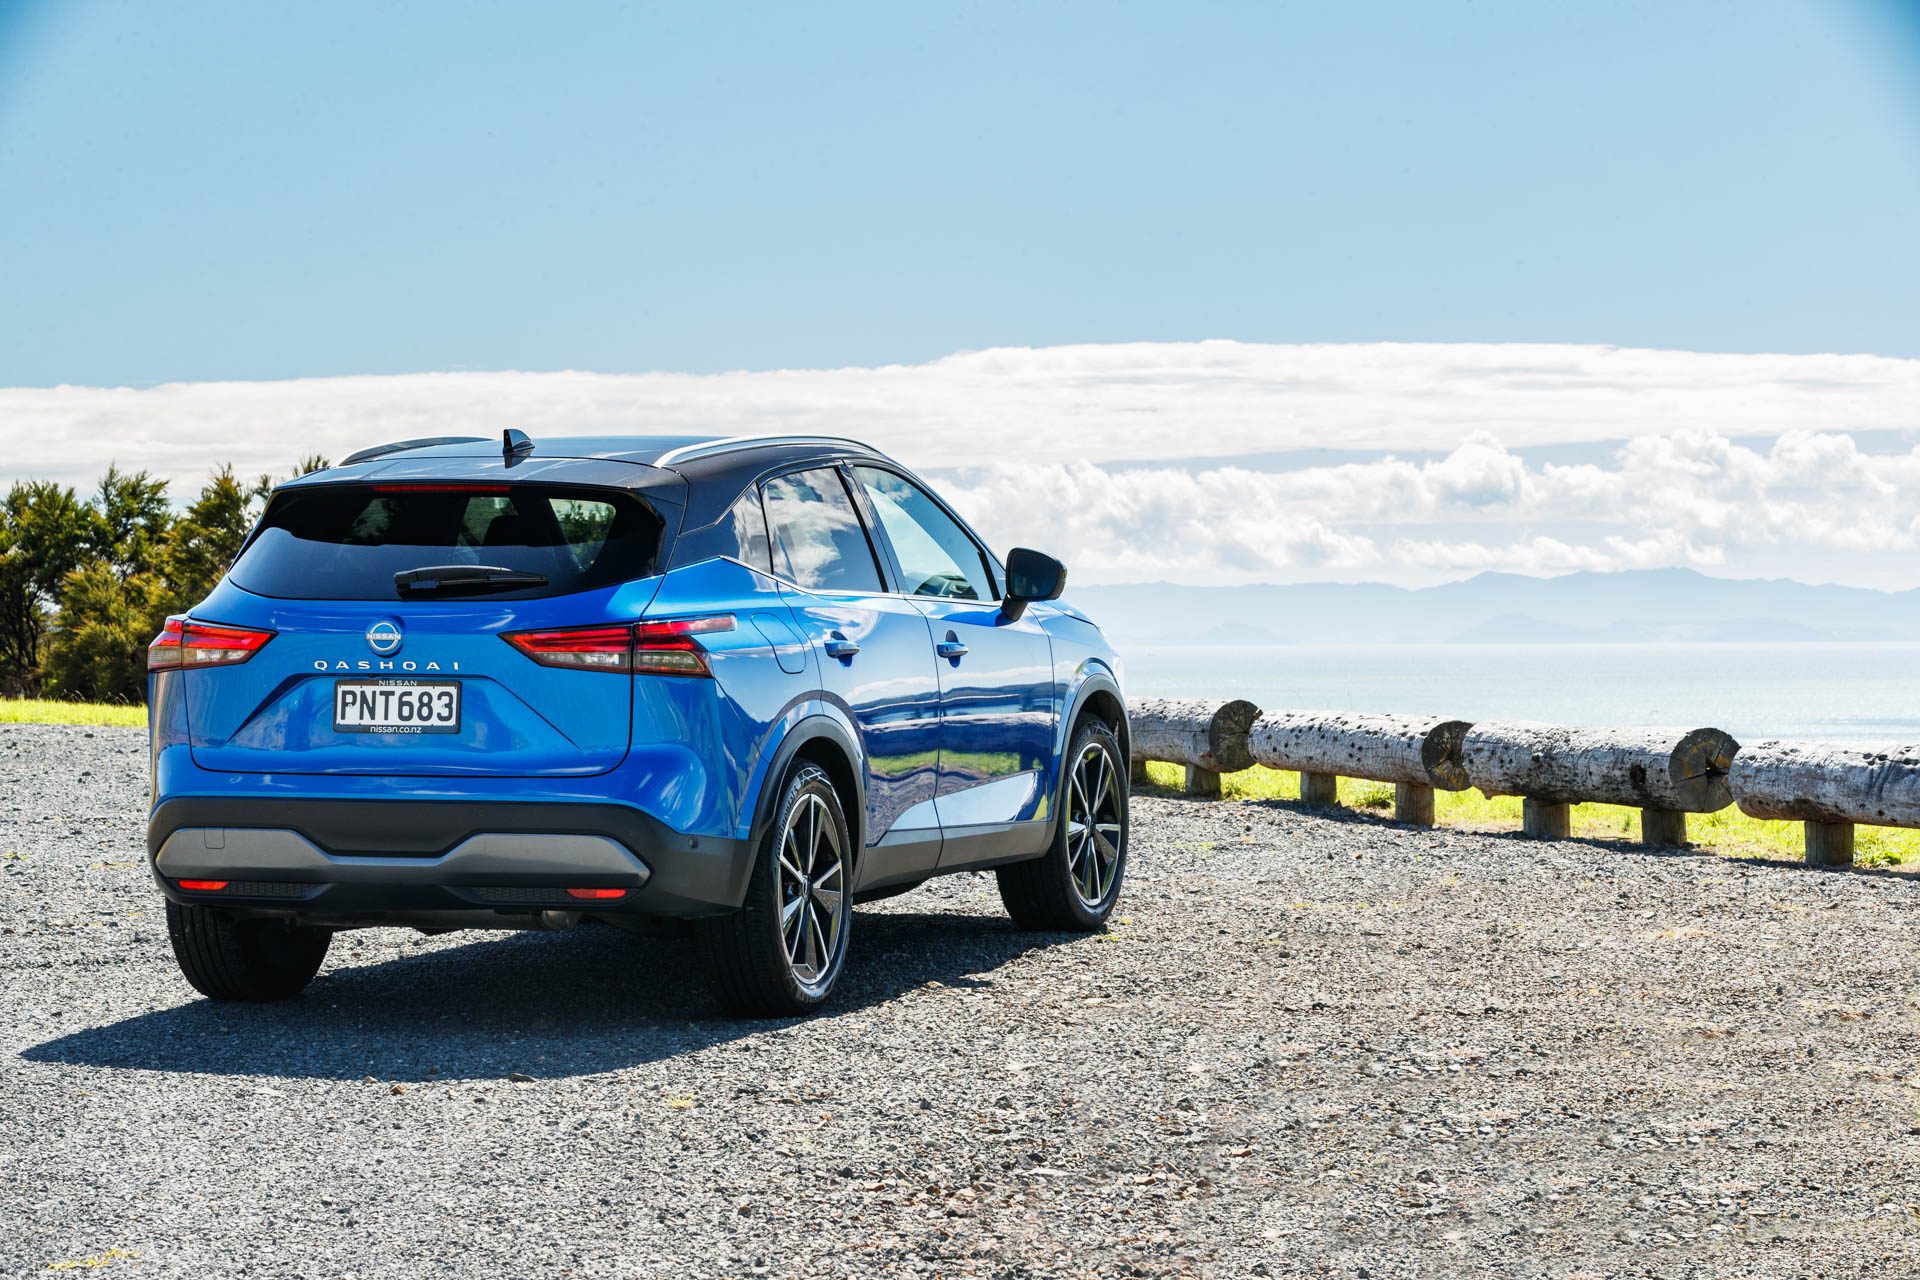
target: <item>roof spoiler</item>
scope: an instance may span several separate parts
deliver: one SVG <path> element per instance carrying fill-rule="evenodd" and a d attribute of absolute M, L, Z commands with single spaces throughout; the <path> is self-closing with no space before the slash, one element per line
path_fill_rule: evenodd
<path fill-rule="evenodd" d="M 382 444 L 357 451 L 349 455 L 338 465 L 346 466 L 368 461 L 395 453 L 434 446 L 467 443 L 485 443 L 488 438 L 465 436 L 443 436 L 437 437 L 417 438 Z"/>

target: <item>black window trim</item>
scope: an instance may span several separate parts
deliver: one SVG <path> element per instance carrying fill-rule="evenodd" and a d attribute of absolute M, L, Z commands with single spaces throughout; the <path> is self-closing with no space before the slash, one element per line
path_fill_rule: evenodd
<path fill-rule="evenodd" d="M 767 531 L 773 579 L 785 587 L 815 595 L 879 595 L 910 600 L 934 599 L 902 590 L 904 578 L 893 549 L 853 470 L 862 467 L 887 472 L 914 486 L 949 517 L 982 555 L 995 596 L 984 604 L 1004 602 L 1005 567 L 976 532 L 934 489 L 897 463 L 874 455 L 839 455 L 790 462 L 759 474 L 749 486 L 758 494 Z M 765 485 L 775 480 L 802 472 L 836 470 L 860 520 L 884 588 L 879 592 L 826 591 L 800 584 L 783 571 L 774 550 L 774 524 L 765 500 Z M 736 561 L 757 572 L 767 573 L 766 569 Z"/>
<path fill-rule="evenodd" d="M 840 459 L 826 458 L 787 466 L 763 475 L 755 481 L 767 527 L 772 577 L 783 585 L 814 595 L 838 596 L 897 595 L 891 549 L 881 550 L 871 518 L 865 507 L 862 497 Z M 765 497 L 765 486 L 778 479 L 814 471 L 831 471 L 841 483 L 865 538 L 882 589 L 878 592 L 850 589 L 818 588 L 799 583 L 781 568 L 786 556 L 774 552 L 774 526 Z"/>
<path fill-rule="evenodd" d="M 743 560 L 739 561 L 758 573 L 771 577 L 778 578 L 775 556 L 772 524 L 759 483 L 755 482 L 746 486 L 726 508 L 729 518 L 734 508 L 740 505 L 741 500 L 751 494 L 760 517 L 762 527 L 761 534 L 767 550 L 767 562 L 764 566 L 748 564 Z"/>

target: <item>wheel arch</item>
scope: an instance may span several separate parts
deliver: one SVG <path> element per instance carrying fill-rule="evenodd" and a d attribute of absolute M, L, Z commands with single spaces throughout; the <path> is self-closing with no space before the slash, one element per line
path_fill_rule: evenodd
<path fill-rule="evenodd" d="M 781 739 L 764 774 L 749 835 L 755 849 L 775 817 L 785 780 L 794 766 L 801 761 L 816 764 L 827 773 L 841 802 L 851 835 L 855 861 L 864 847 L 865 791 L 859 750 L 849 729 L 830 715 L 816 713 L 799 720 Z"/>
<path fill-rule="evenodd" d="M 1130 756 L 1130 730 L 1124 700 L 1117 682 L 1103 667 L 1089 666 L 1075 687 L 1070 701 L 1068 714 L 1063 717 L 1058 752 L 1062 757 L 1070 745 L 1073 732 L 1083 718 L 1092 715 L 1106 722 L 1115 733 L 1124 756 Z"/>

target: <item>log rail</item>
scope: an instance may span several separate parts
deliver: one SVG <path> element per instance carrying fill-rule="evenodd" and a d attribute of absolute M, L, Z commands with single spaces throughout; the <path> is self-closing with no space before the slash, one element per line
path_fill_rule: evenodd
<path fill-rule="evenodd" d="M 1144 699 L 1130 707 L 1133 779 L 1143 781 L 1148 760 L 1183 765 L 1188 795 L 1218 797 L 1221 775 L 1258 765 L 1300 773 L 1303 803 L 1337 804 L 1337 778 L 1345 776 L 1394 785 L 1396 819 L 1418 826 L 1434 825 L 1434 791 L 1477 788 L 1488 796 L 1513 795 L 1523 798 L 1523 833 L 1536 838 L 1567 839 L 1572 803 L 1607 803 L 1639 808 L 1643 844 L 1685 845 L 1688 813 L 1713 813 L 1735 803 L 1749 817 L 1805 823 L 1807 862 L 1818 866 L 1852 863 L 1855 824 L 1920 828 L 1920 747 L 1845 746 L 1772 740 L 1743 747 L 1725 732 L 1714 728 L 1571 727 L 1520 721 L 1471 722 L 1440 717 L 1323 711 L 1265 711 L 1244 700 Z"/>

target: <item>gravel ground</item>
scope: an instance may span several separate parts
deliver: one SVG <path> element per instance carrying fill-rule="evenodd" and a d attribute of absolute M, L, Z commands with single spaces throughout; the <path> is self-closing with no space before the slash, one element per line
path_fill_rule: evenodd
<path fill-rule="evenodd" d="M 592 928 L 564 935 L 345 934 L 304 999 L 282 1007 L 213 1007 L 178 979 L 142 860 L 145 764 L 138 731 L 7 727 L 0 744 L 0 1274 L 41 1276 L 79 1264 L 155 1276 L 1158 1275 L 1883 1277 L 1920 1274 L 1914 879 L 1406 828 L 1277 805 L 1138 800 L 1128 892 L 1109 936 L 1073 939 L 1013 931 L 987 877 L 966 876 L 860 911 L 842 999 L 828 1016 L 753 1025 L 715 1016 L 681 943 Z"/>

